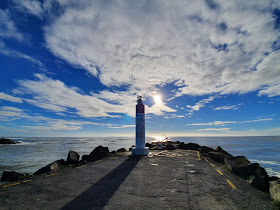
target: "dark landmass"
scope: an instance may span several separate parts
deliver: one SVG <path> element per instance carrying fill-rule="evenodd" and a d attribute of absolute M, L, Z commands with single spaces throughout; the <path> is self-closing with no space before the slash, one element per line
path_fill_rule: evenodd
<path fill-rule="evenodd" d="M 13 140 L 4 138 L 0 138 L 0 144 L 20 144 L 20 142 Z"/>

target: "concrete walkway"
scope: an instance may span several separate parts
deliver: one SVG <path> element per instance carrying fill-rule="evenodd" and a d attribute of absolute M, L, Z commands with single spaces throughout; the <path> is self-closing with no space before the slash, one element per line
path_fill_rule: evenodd
<path fill-rule="evenodd" d="M 187 150 L 176 150 L 172 151 L 160 151 L 150 152 L 150 156 L 140 158 L 128 156 L 129 152 L 118 156 L 105 158 L 99 161 L 75 168 L 67 168 L 58 173 L 36 177 L 32 179 L 14 183 L 0 188 L 0 209 L 245 209 L 279 209 L 279 206 L 270 199 L 270 195 L 255 189 L 248 185 L 245 180 L 226 172 L 218 165 L 200 156 L 199 152 Z"/>

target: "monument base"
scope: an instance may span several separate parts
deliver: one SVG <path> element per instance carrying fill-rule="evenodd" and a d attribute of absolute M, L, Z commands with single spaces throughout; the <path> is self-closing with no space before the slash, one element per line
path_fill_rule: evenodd
<path fill-rule="evenodd" d="M 132 155 L 135 156 L 147 156 L 149 153 L 149 147 L 145 147 L 145 149 L 136 149 L 136 147 L 132 147 Z"/>

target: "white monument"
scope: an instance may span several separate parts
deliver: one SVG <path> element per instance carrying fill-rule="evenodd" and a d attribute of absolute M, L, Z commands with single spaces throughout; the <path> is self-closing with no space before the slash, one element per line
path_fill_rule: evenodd
<path fill-rule="evenodd" d="M 149 153 L 149 148 L 147 147 L 145 147 L 145 107 L 142 101 L 142 97 L 140 96 L 137 97 L 136 114 L 136 146 L 132 148 L 132 155 L 137 156 L 147 156 Z"/>

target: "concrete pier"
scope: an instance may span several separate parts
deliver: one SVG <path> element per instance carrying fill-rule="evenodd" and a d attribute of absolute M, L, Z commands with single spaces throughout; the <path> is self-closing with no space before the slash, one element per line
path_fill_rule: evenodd
<path fill-rule="evenodd" d="M 203 158 L 197 151 L 176 149 L 171 151 L 153 151 L 147 156 L 141 157 L 129 156 L 130 152 L 122 153 L 113 157 L 107 157 L 95 162 L 73 168 L 66 168 L 59 172 L 35 177 L 18 182 L 10 183 L 10 185 L 4 187 L 0 187 L 0 209 L 112 209 L 229 209 L 279 209 L 279 205 L 272 201 L 269 194 L 255 189 L 248 185 L 247 181 L 224 170 L 222 166 L 208 159 Z"/>

